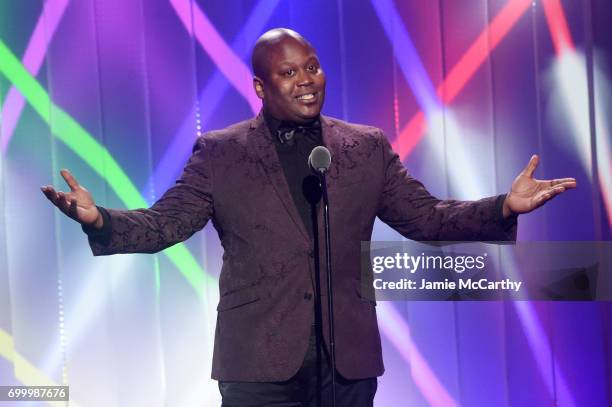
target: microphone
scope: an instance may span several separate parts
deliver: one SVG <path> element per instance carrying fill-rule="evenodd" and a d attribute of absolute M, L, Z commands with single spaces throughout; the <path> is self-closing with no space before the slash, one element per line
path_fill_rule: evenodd
<path fill-rule="evenodd" d="M 330 152 L 326 147 L 322 146 L 316 146 L 312 151 L 309 156 L 308 161 L 309 167 L 316 173 L 320 175 L 324 175 L 330 167 L 331 161 L 331 156 Z"/>
<path fill-rule="evenodd" d="M 318 175 L 318 179 L 323 198 L 323 217 L 325 233 L 325 244 L 326 270 L 327 282 L 326 286 L 327 292 L 329 345 L 330 365 L 331 370 L 332 406 L 336 407 L 336 377 L 335 373 L 336 369 L 334 321 L 334 302 L 333 279 L 331 249 L 330 215 L 328 194 L 327 191 L 326 174 L 331 164 L 331 153 L 325 146 L 317 146 L 312 150 L 308 159 L 308 163 L 311 169 Z M 319 250 L 315 250 L 315 269 L 320 279 L 321 271 L 319 267 Z M 314 246 L 318 249 L 318 243 Z"/>

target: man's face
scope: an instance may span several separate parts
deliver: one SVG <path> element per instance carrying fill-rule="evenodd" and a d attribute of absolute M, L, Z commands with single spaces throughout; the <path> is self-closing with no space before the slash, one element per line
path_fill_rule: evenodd
<path fill-rule="evenodd" d="M 301 123 L 306 122 L 318 116 L 324 102 L 326 79 L 314 49 L 304 42 L 291 38 L 286 38 L 271 47 L 267 54 L 267 71 L 264 78 L 255 77 L 255 88 L 259 97 L 263 99 L 265 112 L 280 120 Z"/>

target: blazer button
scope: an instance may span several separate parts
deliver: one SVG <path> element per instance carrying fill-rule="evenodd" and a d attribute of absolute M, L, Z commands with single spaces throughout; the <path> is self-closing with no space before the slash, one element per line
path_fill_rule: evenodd
<path fill-rule="evenodd" d="M 308 254 L 310 258 L 314 258 L 314 252 L 313 250 L 309 250 L 308 253 Z"/>
<path fill-rule="evenodd" d="M 304 293 L 304 299 L 307 300 L 311 300 L 312 298 L 312 294 L 310 293 Z"/>

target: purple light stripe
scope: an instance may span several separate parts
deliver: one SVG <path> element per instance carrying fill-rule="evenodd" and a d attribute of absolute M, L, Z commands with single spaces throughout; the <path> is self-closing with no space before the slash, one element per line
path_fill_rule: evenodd
<path fill-rule="evenodd" d="M 544 329 L 530 301 L 515 301 L 513 303 L 516 312 L 519 317 L 533 357 L 537 365 L 541 376 L 550 397 L 551 402 L 555 402 L 560 405 L 572 407 L 577 405 L 565 375 L 562 369 L 554 355 L 550 339 Z"/>
<path fill-rule="evenodd" d="M 415 96 L 421 108 L 428 117 L 438 112 L 442 109 L 442 102 L 438 97 L 434 86 L 431 81 L 413 42 L 406 29 L 392 0 L 372 0 L 372 4 L 390 43 L 399 50 L 394 53 L 395 57 L 400 66 L 403 75 Z"/>
<path fill-rule="evenodd" d="M 63 16 L 69 0 L 47 0 L 44 5 L 43 10 L 37 22 L 29 41 L 22 61 L 25 67 L 33 76 L 37 76 L 45 57 L 50 42 Z M 15 87 L 11 86 L 2 109 L 1 117 L 3 118 L 0 131 L 0 148 L 2 152 L 5 152 L 10 142 L 24 106 L 25 102 L 23 97 Z"/>
<path fill-rule="evenodd" d="M 158 191 L 164 191 L 171 186 L 179 175 L 190 154 L 194 139 L 197 128 L 195 123 L 196 111 L 195 104 L 186 116 L 178 131 L 173 137 L 163 156 L 158 163 L 146 186 L 142 190 L 144 196 L 150 196 L 153 190 L 153 200 Z M 243 59 L 248 57 L 250 50 L 250 45 L 254 43 L 264 29 L 280 0 L 260 0 L 255 6 L 249 17 L 232 43 L 232 47 Z M 229 85 L 223 74 L 216 70 L 212 77 L 207 83 L 198 98 L 200 107 L 199 118 L 200 127 L 207 122 L 209 118 L 214 112 L 218 104 L 228 89 Z M 249 47 L 245 47 L 248 43 Z"/>
<path fill-rule="evenodd" d="M 444 386 L 440 383 L 437 377 L 419 351 L 416 345 L 412 340 L 409 328 L 402 316 L 398 314 L 391 302 L 379 302 L 377 313 L 379 323 L 386 336 L 393 344 L 403 357 L 410 365 L 412 377 L 419 388 L 422 394 L 431 406 L 436 407 L 454 407 L 459 405 L 447 391 Z"/>
<path fill-rule="evenodd" d="M 245 99 L 254 113 L 258 112 L 261 106 L 261 102 L 257 97 L 252 88 L 252 75 L 248 68 L 226 43 L 209 20 L 201 9 L 195 4 L 191 7 L 190 0 L 169 0 L 183 24 L 189 33 L 197 39 L 200 44 L 227 79 Z M 193 26 L 192 28 L 191 13 L 193 11 Z"/>

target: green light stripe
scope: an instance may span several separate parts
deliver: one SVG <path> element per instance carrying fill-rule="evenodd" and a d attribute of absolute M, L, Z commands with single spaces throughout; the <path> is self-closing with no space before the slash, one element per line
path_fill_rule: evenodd
<path fill-rule="evenodd" d="M 45 373 L 40 370 L 34 365 L 29 362 L 20 354 L 14 349 L 14 341 L 11 335 L 7 332 L 0 328 L 0 355 L 14 366 L 14 376 L 22 385 L 29 386 L 56 386 L 61 385 L 55 382 Z M 68 404 L 65 402 L 58 402 L 46 401 L 45 403 L 53 407 L 62 407 Z M 77 405 L 72 399 L 71 394 L 70 406 L 77 407 Z"/>
<path fill-rule="evenodd" d="M 67 113 L 53 103 L 45 89 L 30 74 L 5 44 L 0 39 L 0 72 L 17 88 L 32 107 L 51 128 L 52 134 L 78 155 L 88 165 L 107 183 L 127 208 L 139 208 L 148 206 L 146 202 L 129 178 L 109 152 Z M 204 294 L 206 284 L 216 284 L 216 280 L 207 274 L 203 270 L 184 244 L 180 243 L 163 251 L 201 298 Z"/>

